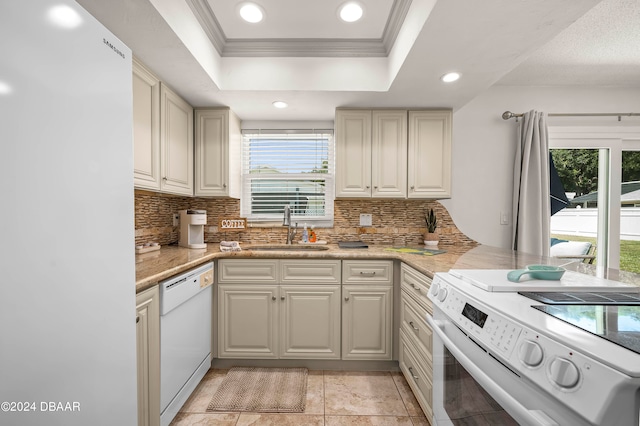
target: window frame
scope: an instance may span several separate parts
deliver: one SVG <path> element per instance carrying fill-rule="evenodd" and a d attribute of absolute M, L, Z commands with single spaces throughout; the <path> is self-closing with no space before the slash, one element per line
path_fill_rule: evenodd
<path fill-rule="evenodd" d="M 609 126 L 605 125 L 590 126 L 586 125 L 548 125 L 549 149 L 599 149 L 598 190 L 599 195 L 598 204 L 598 216 L 597 245 L 598 249 L 596 253 L 597 271 L 602 275 L 607 268 L 620 269 L 620 231 L 622 164 L 622 151 L 633 150 L 640 150 L 640 126 L 634 125 Z"/>

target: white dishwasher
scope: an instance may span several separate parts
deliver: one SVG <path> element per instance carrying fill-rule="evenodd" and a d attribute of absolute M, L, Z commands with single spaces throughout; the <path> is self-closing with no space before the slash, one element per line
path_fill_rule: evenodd
<path fill-rule="evenodd" d="M 161 426 L 168 426 L 180 409 L 211 366 L 211 351 L 213 263 L 211 262 L 161 282 L 160 283 L 160 309 L 161 359 Z"/>

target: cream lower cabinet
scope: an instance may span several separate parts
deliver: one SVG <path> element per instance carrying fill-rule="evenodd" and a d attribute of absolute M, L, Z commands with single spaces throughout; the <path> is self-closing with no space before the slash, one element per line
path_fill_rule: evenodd
<path fill-rule="evenodd" d="M 138 426 L 158 426 L 160 422 L 160 330 L 159 303 L 159 292 L 157 286 L 136 295 L 136 342 L 137 364 L 137 393 L 138 415 Z"/>
<path fill-rule="evenodd" d="M 432 314 L 432 306 L 430 301 L 426 296 L 432 280 L 404 263 L 401 267 L 400 335 L 399 360 L 400 368 L 427 418 L 432 418 L 432 390 L 433 376 L 432 331 L 424 319 L 427 314 Z"/>
<path fill-rule="evenodd" d="M 343 264 L 342 291 L 342 359 L 349 360 L 392 360 L 393 286 L 393 261 L 348 261 L 344 260 Z"/>
<path fill-rule="evenodd" d="M 218 289 L 218 356 L 222 358 L 259 358 L 263 359 L 278 358 L 278 348 L 277 344 L 279 300 L 278 295 L 278 286 L 235 284 L 219 284 Z"/>
<path fill-rule="evenodd" d="M 219 261 L 218 274 L 218 357 L 223 358 L 244 358 L 267 359 L 285 358 L 294 359 L 340 359 L 340 260 L 260 260 L 226 259 Z"/>

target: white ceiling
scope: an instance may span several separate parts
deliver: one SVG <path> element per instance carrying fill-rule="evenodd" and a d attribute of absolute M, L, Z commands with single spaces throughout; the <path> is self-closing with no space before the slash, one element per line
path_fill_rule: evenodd
<path fill-rule="evenodd" d="M 248 24 L 238 20 L 236 8 L 240 0 L 76 0 L 132 49 L 135 55 L 195 107 L 229 106 L 245 121 L 280 120 L 333 120 L 335 107 L 443 107 L 457 109 L 494 84 L 525 85 L 579 84 L 640 86 L 640 8 L 638 0 L 463 0 L 359 0 L 365 7 L 364 20 L 356 24 L 341 23 L 336 17 L 341 0 L 254 0 L 266 10 L 266 19 L 260 24 Z M 452 69 L 462 74 L 461 80 L 448 86 L 438 78 Z M 289 108 L 279 110 L 270 105 L 275 99 L 289 102 Z"/>

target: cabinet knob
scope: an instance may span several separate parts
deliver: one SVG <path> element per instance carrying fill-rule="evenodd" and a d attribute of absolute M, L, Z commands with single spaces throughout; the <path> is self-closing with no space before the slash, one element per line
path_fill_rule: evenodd
<path fill-rule="evenodd" d="M 165 177 L 161 178 L 165 181 L 167 181 L 167 177 Z"/>
<path fill-rule="evenodd" d="M 369 189 L 370 189 L 370 185 L 369 187 L 368 185 L 364 188 Z"/>
<path fill-rule="evenodd" d="M 374 186 L 374 190 L 375 188 L 377 191 L 378 186 Z"/>
<path fill-rule="evenodd" d="M 412 186 L 409 188 L 413 191 L 415 188 L 416 187 Z"/>
<path fill-rule="evenodd" d="M 349 301 L 349 297 L 345 297 L 344 299 L 347 303 Z"/>
<path fill-rule="evenodd" d="M 281 300 L 284 301 L 285 300 L 285 296 L 281 296 Z"/>
<path fill-rule="evenodd" d="M 139 323 L 140 319 L 140 316 L 137 316 L 136 319 L 136 323 Z"/>
<path fill-rule="evenodd" d="M 272 296 L 272 300 L 275 301 L 277 298 L 274 296 Z"/>
<path fill-rule="evenodd" d="M 227 186 L 225 182 L 222 186 L 224 187 L 222 188 L 226 188 Z"/>

